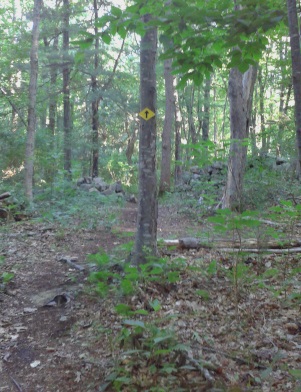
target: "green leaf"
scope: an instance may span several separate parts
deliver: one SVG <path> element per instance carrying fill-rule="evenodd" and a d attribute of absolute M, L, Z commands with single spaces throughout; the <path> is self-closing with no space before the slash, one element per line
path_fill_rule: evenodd
<path fill-rule="evenodd" d="M 122 39 L 125 39 L 127 34 L 127 33 L 126 29 L 122 26 L 119 26 L 117 30 L 117 32 Z"/>
<path fill-rule="evenodd" d="M 178 281 L 179 281 L 179 273 L 176 271 L 171 271 L 173 272 L 168 272 L 167 276 L 168 280 L 170 283 L 174 283 Z"/>
<path fill-rule="evenodd" d="M 144 329 L 145 327 L 145 326 L 144 322 L 137 320 L 125 320 L 121 323 L 128 326 L 140 327 Z"/>
<path fill-rule="evenodd" d="M 129 305 L 123 304 L 119 304 L 115 306 L 115 310 L 118 314 L 123 315 L 128 315 L 132 313 L 131 308 Z"/>
<path fill-rule="evenodd" d="M 156 344 L 160 343 L 164 341 L 166 341 L 174 337 L 172 335 L 168 335 L 166 336 L 154 338 L 154 344 Z"/>
<path fill-rule="evenodd" d="M 79 46 L 82 49 L 87 49 L 91 47 L 93 43 L 93 38 L 88 38 L 84 40 L 76 40 L 71 42 L 72 46 L 73 45 Z"/>
<path fill-rule="evenodd" d="M 107 14 L 97 19 L 95 23 L 95 26 L 101 28 L 105 27 L 105 25 L 109 22 L 110 22 L 115 19 L 110 15 Z"/>
<path fill-rule="evenodd" d="M 147 310 L 143 309 L 139 309 L 135 311 L 132 313 L 137 314 L 144 315 L 148 315 L 149 313 Z"/>
<path fill-rule="evenodd" d="M 210 296 L 208 291 L 204 290 L 196 290 L 196 294 L 200 295 L 203 299 L 208 300 L 209 300 Z"/>
<path fill-rule="evenodd" d="M 105 32 L 101 34 L 101 39 L 102 37 L 103 42 L 109 45 L 111 42 L 111 36 L 107 33 Z"/>
<path fill-rule="evenodd" d="M 152 308 L 156 311 L 160 310 L 161 309 L 161 305 L 159 301 L 158 300 L 158 299 L 153 300 L 155 301 L 150 301 L 149 303 Z"/>
<path fill-rule="evenodd" d="M 123 292 L 125 295 L 129 295 L 129 294 L 133 293 L 134 289 L 131 281 L 127 279 L 125 279 L 121 281 L 121 288 Z"/>
<path fill-rule="evenodd" d="M 237 65 L 237 69 L 238 68 L 240 72 L 244 73 L 245 72 L 249 69 L 250 64 L 247 62 L 241 62 L 241 63 Z"/>
<path fill-rule="evenodd" d="M 115 6 L 111 6 L 111 14 L 119 18 L 120 17 L 122 16 L 122 10 L 119 8 Z"/>

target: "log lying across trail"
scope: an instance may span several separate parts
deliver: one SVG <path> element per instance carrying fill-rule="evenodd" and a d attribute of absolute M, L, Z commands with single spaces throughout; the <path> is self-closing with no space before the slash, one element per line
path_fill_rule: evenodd
<path fill-rule="evenodd" d="M 281 254 L 290 253 L 301 253 L 301 239 L 283 240 L 284 241 L 267 240 L 263 242 L 257 241 L 252 239 L 248 240 L 236 241 L 229 240 L 229 241 L 222 240 L 204 241 L 204 240 L 192 237 L 187 237 L 174 240 L 160 240 L 159 243 L 165 246 L 174 246 L 181 249 L 214 249 L 226 252 L 233 252 L 262 253 L 277 253 Z"/>

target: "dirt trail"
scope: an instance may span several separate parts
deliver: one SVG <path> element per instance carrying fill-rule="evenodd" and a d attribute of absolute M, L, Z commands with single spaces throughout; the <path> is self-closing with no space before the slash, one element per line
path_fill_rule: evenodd
<path fill-rule="evenodd" d="M 104 378 L 104 372 L 111 360 L 108 350 L 110 344 L 104 340 L 98 341 L 98 328 L 113 328 L 116 315 L 108 307 L 108 301 L 104 302 L 94 295 L 86 295 L 86 283 L 89 272 L 86 258 L 88 254 L 97 252 L 100 247 L 108 251 L 121 243 L 130 239 L 119 234 L 135 231 L 137 206 L 129 202 L 123 209 L 117 225 L 110 232 L 106 229 L 90 230 L 63 229 L 52 224 L 29 222 L 8 225 L 0 240 L 0 252 L 5 260 L 4 271 L 14 272 L 14 278 L 0 294 L 0 379 L 0 391 L 46 392 L 50 391 L 63 392 L 70 391 L 74 392 L 93 391 L 100 385 Z M 187 230 L 186 221 L 180 219 L 176 222 L 177 215 L 163 208 L 160 212 L 158 229 L 159 237 L 168 236 L 176 237 Z M 85 271 L 79 271 L 62 262 L 58 261 L 61 256 L 75 257 L 77 264 L 85 267 Z M 42 306 L 62 295 L 66 296 L 69 302 L 56 306 Z"/>

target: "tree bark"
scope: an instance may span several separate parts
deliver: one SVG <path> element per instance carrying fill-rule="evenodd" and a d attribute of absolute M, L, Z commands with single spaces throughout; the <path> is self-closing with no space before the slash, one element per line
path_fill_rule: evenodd
<path fill-rule="evenodd" d="M 260 126 L 260 131 L 262 143 L 261 154 L 266 154 L 268 150 L 267 145 L 267 138 L 265 126 L 265 114 L 264 99 L 264 95 L 266 84 L 263 80 L 263 77 L 262 68 L 259 68 L 258 76 L 259 92 L 259 106 Z"/>
<path fill-rule="evenodd" d="M 203 113 L 202 128 L 202 140 L 205 141 L 209 140 L 209 130 L 210 110 L 210 98 L 211 84 L 212 78 L 210 77 L 206 79 L 204 91 L 204 103 L 203 107 L 204 107 Z"/>
<path fill-rule="evenodd" d="M 236 68 L 232 68 L 230 72 L 228 92 L 230 105 L 230 119 L 231 139 L 228 166 L 227 182 L 223 202 L 223 208 L 240 211 L 242 210 L 242 201 L 243 179 L 247 153 L 246 139 L 248 138 L 248 133 L 251 109 L 252 105 L 252 98 L 256 77 L 257 69 L 251 66 L 248 71 L 243 74 Z"/>
<path fill-rule="evenodd" d="M 71 135 L 71 117 L 70 94 L 70 77 L 69 50 L 69 27 L 70 9 L 70 5 L 69 0 L 63 0 L 64 11 L 63 16 L 64 23 L 63 30 L 63 54 L 64 58 L 63 73 L 63 103 L 64 113 L 63 117 L 64 129 L 64 163 L 65 179 L 70 180 L 72 179 L 71 167 L 72 149 L 71 145 L 72 140 Z"/>
<path fill-rule="evenodd" d="M 133 262 L 137 265 L 150 261 L 152 258 L 157 256 L 157 218 L 158 210 L 156 168 L 156 116 L 149 119 L 141 119 L 139 139 L 139 192 L 138 201 L 137 230 L 135 240 Z M 156 113 L 156 72 L 155 67 L 156 63 L 157 43 L 157 28 L 149 27 L 148 23 L 151 19 L 151 15 L 146 15 L 142 17 L 145 24 L 146 32 L 141 40 L 140 59 L 140 100 L 141 110 L 148 109 Z"/>
<path fill-rule="evenodd" d="M 99 160 L 99 120 L 98 116 L 99 102 L 100 100 L 98 90 L 98 86 L 97 75 L 99 63 L 99 42 L 98 29 L 96 24 L 94 28 L 95 38 L 95 42 L 94 65 L 94 72 L 91 77 L 92 96 L 92 177 L 98 177 L 99 172 L 98 168 Z M 98 9 L 97 0 L 93 0 L 94 16 L 95 23 L 98 18 Z"/>
<path fill-rule="evenodd" d="M 172 59 L 168 59 L 164 61 L 165 96 L 165 117 L 163 130 L 162 137 L 162 147 L 161 168 L 161 172 L 159 190 L 159 194 L 162 194 L 167 191 L 170 191 L 171 183 L 171 152 L 172 134 L 174 121 L 175 109 L 174 87 L 172 71 Z"/>
<path fill-rule="evenodd" d="M 295 108 L 296 133 L 297 151 L 298 161 L 297 170 L 297 175 L 300 179 L 301 159 L 301 61 L 300 42 L 298 24 L 298 18 L 297 11 L 296 0 L 287 0 L 288 19 L 289 25 L 290 40 L 292 63 L 293 89 L 294 90 Z"/>
<path fill-rule="evenodd" d="M 194 86 L 189 86 L 186 90 L 186 94 L 184 95 L 187 95 L 185 100 L 186 104 L 187 113 L 189 129 L 189 136 L 192 144 L 196 144 L 198 140 L 197 135 L 197 133 L 194 121 L 193 108 L 195 96 L 195 91 Z"/>
<path fill-rule="evenodd" d="M 178 93 L 175 89 L 175 185 L 177 185 L 180 183 L 182 174 L 182 168 L 181 161 L 182 157 L 181 144 L 181 126 L 182 122 L 180 109 L 179 104 L 179 100 Z"/>
<path fill-rule="evenodd" d="M 40 13 L 42 4 L 42 0 L 35 0 L 34 4 L 33 15 L 32 40 L 30 55 L 30 72 L 29 93 L 28 116 L 27 134 L 25 158 L 25 193 L 29 203 L 33 203 L 33 185 L 34 163 L 35 134 L 36 126 L 36 101 L 37 91 L 38 69 L 38 49 L 39 31 Z"/>

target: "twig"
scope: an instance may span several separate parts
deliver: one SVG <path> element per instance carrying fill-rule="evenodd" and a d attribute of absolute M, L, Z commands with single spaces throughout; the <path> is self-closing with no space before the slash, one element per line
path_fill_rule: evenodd
<path fill-rule="evenodd" d="M 14 384 L 18 390 L 19 392 L 23 392 L 22 388 L 18 382 L 11 376 L 9 374 L 9 377 Z"/>
<path fill-rule="evenodd" d="M 207 381 L 213 382 L 215 381 L 214 378 L 209 371 L 205 367 L 201 366 L 201 364 L 196 360 L 190 356 L 188 354 L 188 360 L 200 371 Z"/>
<path fill-rule="evenodd" d="M 17 107 L 16 106 L 11 100 L 8 96 L 6 92 L 2 87 L 0 90 L 7 100 L 13 109 L 18 115 L 21 121 L 25 126 L 27 129 L 27 123 Z"/>
<path fill-rule="evenodd" d="M 205 346 L 202 346 L 202 348 L 205 352 L 206 351 L 222 355 L 225 357 L 230 359 L 236 362 L 240 365 L 249 365 L 249 361 L 247 361 L 241 358 L 233 356 L 222 351 L 217 350 L 213 348 Z M 256 364 L 257 368 L 261 370 L 265 370 L 266 368 L 267 367 L 259 364 Z"/>

